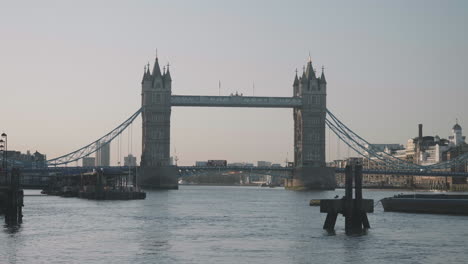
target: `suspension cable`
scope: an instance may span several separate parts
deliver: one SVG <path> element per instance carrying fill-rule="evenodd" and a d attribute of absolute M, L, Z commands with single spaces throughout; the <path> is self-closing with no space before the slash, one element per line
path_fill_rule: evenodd
<path fill-rule="evenodd" d="M 121 124 L 111 131 L 105 135 L 93 142 L 79 149 L 64 155 L 46 161 L 47 166 L 51 166 L 64 165 L 78 160 L 91 154 L 95 153 L 97 150 L 111 142 L 114 138 L 120 134 L 135 120 L 137 116 L 141 113 L 142 109 L 141 108 Z"/>
<path fill-rule="evenodd" d="M 332 121 L 326 119 L 326 125 L 345 143 L 357 153 L 369 160 L 375 163 L 382 162 L 388 167 L 409 170 L 428 170 L 450 168 L 460 164 L 466 163 L 468 159 L 468 153 L 459 156 L 452 160 L 430 165 L 421 165 L 412 163 L 395 156 L 390 153 L 384 152 L 378 152 L 373 148 L 371 144 L 350 129 L 328 110 L 327 111 Z M 356 149 L 357 148 L 361 149 L 367 153 L 367 155 Z M 379 161 L 371 159 L 371 157 L 376 157 Z M 337 148 L 339 151 L 339 144 Z M 357 145 L 355 147 L 351 145 Z"/>

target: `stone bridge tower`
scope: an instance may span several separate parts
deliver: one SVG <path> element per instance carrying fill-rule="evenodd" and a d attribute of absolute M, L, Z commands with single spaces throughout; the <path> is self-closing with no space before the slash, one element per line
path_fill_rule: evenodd
<path fill-rule="evenodd" d="M 146 187 L 170 189 L 177 189 L 177 171 L 175 167 L 170 165 L 170 124 L 171 108 L 172 80 L 169 69 L 169 65 L 161 72 L 157 56 L 151 73 L 149 64 L 143 73 L 142 88 L 142 152 L 139 177 L 140 185 Z"/>
<path fill-rule="evenodd" d="M 324 73 L 323 67 L 321 76 L 317 77 L 309 57 L 308 65 L 304 68 L 301 78 L 296 74 L 293 85 L 294 97 L 298 97 L 302 98 L 302 107 L 294 108 L 294 163 L 295 167 L 293 175 L 293 179 L 289 179 L 285 187 L 295 189 L 333 189 L 335 185 L 335 181 L 333 169 L 326 167 L 325 152 L 325 132 L 326 100 L 327 84 Z"/>

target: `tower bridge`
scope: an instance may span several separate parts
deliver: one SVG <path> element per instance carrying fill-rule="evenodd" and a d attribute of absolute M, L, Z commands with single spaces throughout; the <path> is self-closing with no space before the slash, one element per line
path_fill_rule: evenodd
<path fill-rule="evenodd" d="M 236 95 L 222 96 L 172 95 L 172 79 L 168 65 L 162 72 L 157 57 L 152 71 L 147 67 L 143 75 L 142 84 L 142 116 L 143 120 L 142 135 L 142 152 L 140 174 L 140 181 L 143 186 L 159 188 L 177 188 L 177 171 L 175 167 L 170 166 L 170 136 L 171 108 L 179 106 L 188 107 L 238 107 L 261 108 L 292 108 L 294 121 L 294 162 L 295 166 L 292 179 L 288 180 L 286 184 L 286 188 L 327 189 L 333 189 L 335 185 L 334 170 L 325 166 L 325 133 L 326 99 L 327 82 L 323 71 L 320 77 L 316 76 L 310 58 L 301 77 L 296 74 L 293 84 L 292 97 L 260 97 Z"/>
<path fill-rule="evenodd" d="M 327 83 L 323 69 L 320 77 L 316 76 L 310 58 L 300 77 L 296 72 L 292 86 L 292 97 L 261 97 L 236 95 L 222 96 L 172 95 L 172 77 L 168 66 L 161 72 L 157 57 L 151 72 L 146 66 L 141 83 L 141 108 L 116 128 L 97 140 L 79 149 L 62 156 L 47 161 L 48 166 L 62 166 L 74 162 L 95 152 L 101 147 L 108 144 L 119 135 L 141 114 L 142 118 L 142 154 L 139 170 L 139 181 L 142 186 L 169 189 L 178 188 L 177 178 L 183 171 L 196 171 L 202 169 L 195 167 L 178 167 L 170 165 L 170 135 L 171 113 L 172 107 L 236 107 L 259 108 L 293 108 L 294 130 L 294 166 L 286 168 L 270 168 L 269 171 L 278 170 L 287 175 L 285 183 L 285 188 L 298 189 L 333 189 L 336 184 L 334 174 L 343 172 L 338 168 L 326 167 L 325 158 L 325 126 L 329 127 L 332 132 L 343 142 L 365 159 L 378 166 L 381 170 L 364 170 L 363 173 L 394 175 L 409 175 L 467 177 L 468 172 L 456 172 L 456 168 L 468 164 L 468 153 L 461 154 L 449 160 L 434 164 L 424 165 L 413 163 L 386 152 L 379 152 L 371 148 L 372 144 L 361 137 L 342 122 L 326 108 Z M 215 168 L 219 170 L 239 170 L 244 168 Z M 201 168 L 206 171 L 214 168 Z"/>

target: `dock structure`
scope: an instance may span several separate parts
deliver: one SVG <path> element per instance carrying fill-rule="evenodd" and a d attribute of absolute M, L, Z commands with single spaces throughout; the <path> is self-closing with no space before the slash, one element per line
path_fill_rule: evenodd
<path fill-rule="evenodd" d="M 0 184 L 0 214 L 5 214 L 5 224 L 9 225 L 21 224 L 23 216 L 22 212 L 24 192 L 20 187 L 19 181 L 20 179 L 20 172 L 18 168 L 13 168 L 9 174 L 6 170 L 2 178 L 3 178 Z"/>
<path fill-rule="evenodd" d="M 49 185 L 41 192 L 50 195 L 56 195 L 66 197 L 75 197 L 98 200 L 121 200 L 144 199 L 146 198 L 146 193 L 141 190 L 137 184 L 136 174 L 136 170 L 128 170 L 128 171 L 108 169 L 99 169 L 91 172 L 68 175 L 55 176 L 49 181 Z"/>
<path fill-rule="evenodd" d="M 336 220 L 339 213 L 345 217 L 345 228 L 346 234 L 352 235 L 353 234 L 360 234 L 371 227 L 367 217 L 367 213 L 372 213 L 374 209 L 374 203 L 373 199 L 363 199 L 362 194 L 362 165 L 355 161 L 351 160 L 350 164 L 345 167 L 345 196 L 341 199 L 324 199 L 320 201 L 320 213 L 328 213 L 324 224 L 323 229 L 330 231 L 333 231 L 335 226 Z M 355 196 L 353 199 L 353 183 L 354 182 Z"/>

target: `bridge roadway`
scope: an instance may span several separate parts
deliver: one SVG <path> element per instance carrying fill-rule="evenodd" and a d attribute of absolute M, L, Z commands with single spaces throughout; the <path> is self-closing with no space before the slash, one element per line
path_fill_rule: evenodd
<path fill-rule="evenodd" d="M 21 184 L 24 189 L 40 189 L 46 186 L 50 177 L 65 175 L 74 175 L 92 171 L 94 169 L 102 169 L 107 170 L 111 173 L 126 173 L 130 170 L 138 170 L 138 167 L 118 166 L 111 166 L 98 168 L 90 167 L 54 167 L 30 169 L 21 169 Z M 182 172 L 211 171 L 227 171 L 276 172 L 291 172 L 295 169 L 292 167 L 243 167 L 233 166 L 219 167 L 197 166 L 177 166 L 181 175 L 185 174 Z M 379 170 L 378 170 L 363 170 L 363 174 L 397 175 L 417 176 L 438 177 L 461 177 L 468 178 L 468 172 L 458 172 L 416 171 Z M 335 173 L 344 173 L 344 168 L 335 168 Z M 290 177 L 290 175 L 285 177 L 286 178 Z"/>
<path fill-rule="evenodd" d="M 171 95 L 171 106 L 185 106 L 208 107 L 239 107 L 272 108 L 287 108 L 302 107 L 302 99 L 298 97 L 266 97 L 244 96 L 239 95 L 223 96 L 205 96 L 183 95 Z"/>
<path fill-rule="evenodd" d="M 392 175 L 399 175 L 416 176 L 443 177 L 447 176 L 462 177 L 468 177 L 468 172 L 460 172 L 438 171 L 421 171 L 399 170 L 379 170 L 365 169 L 362 174 L 369 174 Z M 245 167 L 233 166 L 219 167 L 197 166 L 178 166 L 179 170 L 190 170 L 194 171 L 199 170 L 206 170 L 239 171 L 239 170 L 246 171 L 289 171 L 291 172 L 295 169 L 292 167 Z M 343 168 L 335 168 L 335 173 L 344 173 L 345 169 Z"/>

